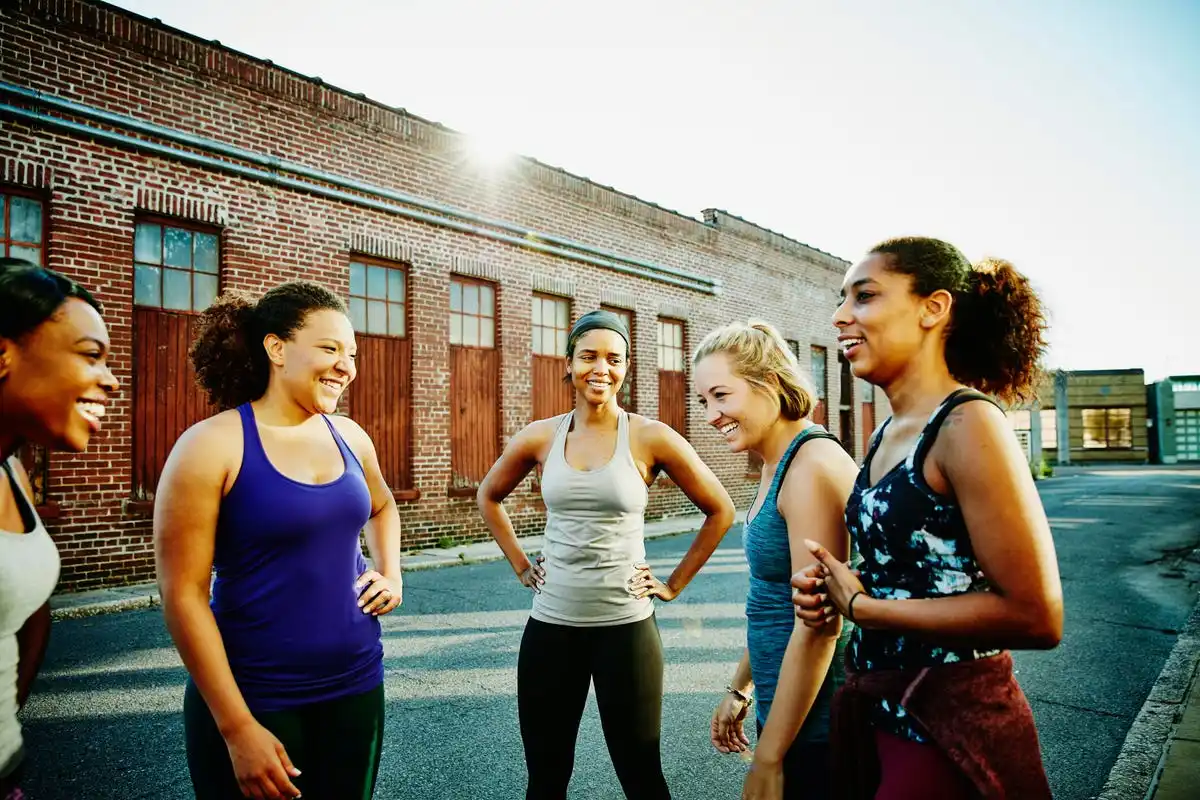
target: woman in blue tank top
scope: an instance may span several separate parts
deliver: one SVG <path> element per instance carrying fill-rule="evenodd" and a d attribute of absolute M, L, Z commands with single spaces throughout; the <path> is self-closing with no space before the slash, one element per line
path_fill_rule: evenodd
<path fill-rule="evenodd" d="M 172 449 L 158 486 L 154 522 L 157 567 L 167 625 L 190 675 L 183 704 L 188 762 L 197 799 L 225 800 L 237 796 L 361 800 L 372 796 L 381 751 L 383 728 L 382 644 L 378 616 L 394 610 L 402 600 L 399 517 L 368 435 L 350 419 L 331 415 L 356 373 L 354 332 L 341 299 L 316 283 L 296 282 L 278 285 L 254 304 L 240 294 L 225 293 L 203 314 L 191 355 L 198 381 L 221 412 L 189 428 Z M 359 538 L 364 529 L 376 569 L 367 569 Z"/>
<path fill-rule="evenodd" d="M 855 375 L 883 388 L 894 412 L 874 438 L 846 509 L 847 523 L 862 561 L 860 577 L 815 541 L 810 547 L 822 565 L 796 577 L 798 615 L 808 624 L 821 627 L 832 610 L 857 625 L 847 652 L 847 679 L 834 704 L 834 756 L 845 797 L 889 799 L 1003 797 L 1037 800 L 1050 797 L 1030 707 L 1014 678 L 1008 648 L 1053 648 L 1062 637 L 1063 596 L 1049 526 L 1023 453 L 993 395 L 1008 402 L 1031 395 L 1046 328 L 1041 304 L 1025 277 L 1004 261 L 987 261 L 973 267 L 955 247 L 933 238 L 908 237 L 882 242 L 844 277 L 842 302 L 832 319 Z"/>
<path fill-rule="evenodd" d="M 832 435 L 808 418 L 815 402 L 804 385 L 795 357 L 777 331 L 767 323 L 735 323 L 710 333 L 696 350 L 694 375 L 695 387 L 709 423 L 722 434 L 732 452 L 756 452 L 763 462 L 759 489 L 743 529 L 743 542 L 751 578 L 746 602 L 747 648 L 713 717 L 710 737 L 720 752 L 746 752 L 749 743 L 742 726 L 753 690 L 757 703 L 758 742 L 743 791 L 743 798 L 802 798 L 817 800 L 830 797 L 828 722 L 830 702 L 840 674 L 839 658 L 844 639 L 837 624 L 814 629 L 796 623 L 791 600 L 790 576 L 813 561 L 803 540 L 817 539 L 840 558 L 848 557 L 849 541 L 842 513 L 856 473 L 855 464 Z"/>

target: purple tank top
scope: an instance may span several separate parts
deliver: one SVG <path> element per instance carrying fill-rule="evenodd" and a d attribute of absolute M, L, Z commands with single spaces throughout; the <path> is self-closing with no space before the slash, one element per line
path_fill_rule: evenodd
<path fill-rule="evenodd" d="M 354 582 L 366 567 L 358 536 L 371 515 L 371 497 L 360 462 L 328 419 L 324 418 L 344 459 L 344 474 L 329 483 L 314 485 L 297 482 L 279 473 L 267 459 L 250 404 L 238 407 L 243 429 L 244 453 L 238 477 L 220 507 L 215 546 L 212 607 L 234 677 L 252 712 L 271 712 L 359 693 L 375 688 L 383 679 L 381 631 L 378 619 L 360 612 Z"/>

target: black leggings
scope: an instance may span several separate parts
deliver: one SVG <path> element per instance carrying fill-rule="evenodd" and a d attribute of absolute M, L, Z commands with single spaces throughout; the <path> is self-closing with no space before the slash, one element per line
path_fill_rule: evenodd
<path fill-rule="evenodd" d="M 661 767 L 660 732 L 663 691 L 663 650 L 654 615 L 636 623 L 599 627 L 574 627 L 529 620 L 524 632 L 518 663 L 518 711 L 528 773 L 527 800 L 564 800 L 573 769 L 575 744 L 590 682 L 594 682 L 600 718 L 609 753 L 626 797 L 630 800 L 669 800 L 670 795 Z"/>
<path fill-rule="evenodd" d="M 384 689 L 381 683 L 377 688 L 361 694 L 299 707 L 291 710 L 256 714 L 255 719 L 280 740 L 292 762 L 303 775 L 291 779 L 306 800 L 368 800 L 372 797 L 379 766 L 383 736 Z M 189 679 L 184 696 L 184 722 L 188 765 L 197 800 L 242 800 L 226 744 L 199 690 Z"/>
<path fill-rule="evenodd" d="M 829 742 L 811 742 L 798 740 L 793 741 L 785 755 L 783 763 L 784 782 L 783 793 L 783 800 L 829 800 L 832 796 L 831 751 Z M 763 726 L 756 722 L 758 736 L 761 737 Z"/>

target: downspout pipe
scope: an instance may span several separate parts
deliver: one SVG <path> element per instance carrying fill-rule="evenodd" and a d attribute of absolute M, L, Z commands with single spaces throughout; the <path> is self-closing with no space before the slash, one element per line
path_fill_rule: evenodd
<path fill-rule="evenodd" d="M 625 264 L 651 272 L 656 278 L 670 276 L 687 282 L 686 287 L 710 294 L 720 294 L 721 280 L 697 275 L 670 267 L 623 256 L 550 234 L 540 233 L 506 221 L 487 217 L 405 193 L 344 177 L 273 156 L 256 152 L 207 138 L 61 98 L 36 90 L 0 81 L 0 92 L 88 119 L 141 133 L 254 164 L 271 172 L 288 173 L 381 198 L 455 219 L 515 234 L 523 242 L 543 242 L 561 249 L 576 251 L 609 262 Z M 685 284 L 674 281 L 665 281 L 681 287 Z M 4 105 L 5 112 L 15 107 Z"/>

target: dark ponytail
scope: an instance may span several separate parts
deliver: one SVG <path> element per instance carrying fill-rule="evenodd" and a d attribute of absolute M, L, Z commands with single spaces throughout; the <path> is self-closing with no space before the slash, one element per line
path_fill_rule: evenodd
<path fill-rule="evenodd" d="M 1001 399 L 1018 401 L 1032 399 L 1039 376 L 1039 365 L 1046 346 L 1044 335 L 1047 325 L 1042 305 L 1028 280 L 1007 261 L 987 259 L 972 268 L 968 277 L 968 289 L 961 295 L 946 342 L 946 360 L 952 375 L 964 383 Z"/>
<path fill-rule="evenodd" d="M 272 288 L 256 302 L 245 292 L 230 290 L 223 292 L 201 316 L 190 354 L 198 383 L 208 395 L 210 402 L 222 411 L 260 398 L 265 394 L 270 380 L 271 366 L 263 342 L 268 333 L 289 341 L 302 326 L 310 312 L 325 309 L 346 313 L 345 303 L 326 287 L 306 281 L 294 281 Z"/>
<path fill-rule="evenodd" d="M 0 336 L 15 342 L 28 334 L 52 317 L 68 299 L 75 298 L 87 303 L 100 313 L 101 307 L 89 291 L 71 279 L 23 259 L 0 257 Z"/>
<path fill-rule="evenodd" d="M 1044 308 L 1027 278 L 1005 260 L 986 259 L 973 267 L 958 249 L 943 241 L 922 237 L 905 237 L 886 241 L 872 248 L 871 252 L 889 256 L 889 269 L 913 276 L 913 291 L 923 298 L 939 290 L 949 291 L 954 299 L 945 347 L 946 362 L 952 376 L 962 383 L 1006 401 L 1029 400 L 1034 394 L 1039 376 L 1040 362 L 1046 347 L 1045 334 L 1047 326 Z"/>

